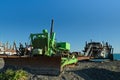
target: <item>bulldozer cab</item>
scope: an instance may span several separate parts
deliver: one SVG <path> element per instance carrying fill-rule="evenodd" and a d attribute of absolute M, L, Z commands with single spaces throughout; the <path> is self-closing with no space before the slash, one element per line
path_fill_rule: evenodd
<path fill-rule="evenodd" d="M 53 47 L 54 49 L 55 43 L 55 34 L 53 31 L 52 33 L 49 37 L 49 35 L 48 31 L 44 29 L 43 32 L 44 33 L 32 34 L 30 35 L 31 41 L 31 45 L 33 46 L 33 50 L 39 50 L 43 52 L 40 54 L 50 56 L 53 54 L 54 54 Z M 38 52 L 39 54 L 39 51 Z"/>
<path fill-rule="evenodd" d="M 49 38 L 47 30 L 43 30 L 43 33 L 39 34 L 32 34 L 30 35 L 31 41 L 31 45 L 32 45 L 34 49 L 41 49 L 43 54 L 48 51 L 49 42 Z"/>

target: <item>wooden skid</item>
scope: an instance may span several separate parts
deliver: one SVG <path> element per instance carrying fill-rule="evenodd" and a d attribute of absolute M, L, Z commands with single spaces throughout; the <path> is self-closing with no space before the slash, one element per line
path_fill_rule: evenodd
<path fill-rule="evenodd" d="M 77 58 L 79 61 L 88 60 L 92 58 L 90 57 L 82 56 L 78 56 Z"/>

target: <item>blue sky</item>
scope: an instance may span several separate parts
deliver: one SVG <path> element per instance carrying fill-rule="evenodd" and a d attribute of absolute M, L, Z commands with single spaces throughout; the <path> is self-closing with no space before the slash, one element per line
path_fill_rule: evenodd
<path fill-rule="evenodd" d="M 71 51 L 82 51 L 85 45 L 85 41 L 90 41 L 91 39 L 94 41 L 103 41 L 108 42 L 113 46 L 114 50 L 114 52 L 120 52 L 120 1 L 118 0 L 0 0 L 0 41 L 4 42 L 8 41 L 12 43 L 14 40 L 18 43 L 20 42 L 24 43 L 25 42 L 29 42 L 29 38 L 28 38 L 30 33 L 37 33 L 42 32 L 42 29 L 48 29 L 49 31 L 50 27 L 51 19 L 53 18 L 55 23 L 54 24 L 54 32 L 56 32 L 56 40 L 59 41 L 66 41 L 71 43 Z"/>

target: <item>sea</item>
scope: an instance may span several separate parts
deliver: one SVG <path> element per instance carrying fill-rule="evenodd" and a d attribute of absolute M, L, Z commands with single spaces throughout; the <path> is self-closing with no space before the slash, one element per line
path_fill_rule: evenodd
<path fill-rule="evenodd" d="M 113 60 L 120 60 L 120 53 L 113 53 Z"/>

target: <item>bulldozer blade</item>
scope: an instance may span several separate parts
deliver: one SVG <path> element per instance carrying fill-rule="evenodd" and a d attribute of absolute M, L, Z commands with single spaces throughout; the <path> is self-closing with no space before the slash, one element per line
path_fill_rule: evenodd
<path fill-rule="evenodd" d="M 39 74 L 46 75 L 59 75 L 61 71 L 61 57 L 59 56 L 55 56 L 51 57 L 47 56 L 43 56 L 29 57 L 23 57 L 13 56 L 9 56 L 7 57 L 3 57 L 5 65 L 6 66 L 13 66 L 18 69 L 21 69 L 26 70 L 31 73 Z"/>

